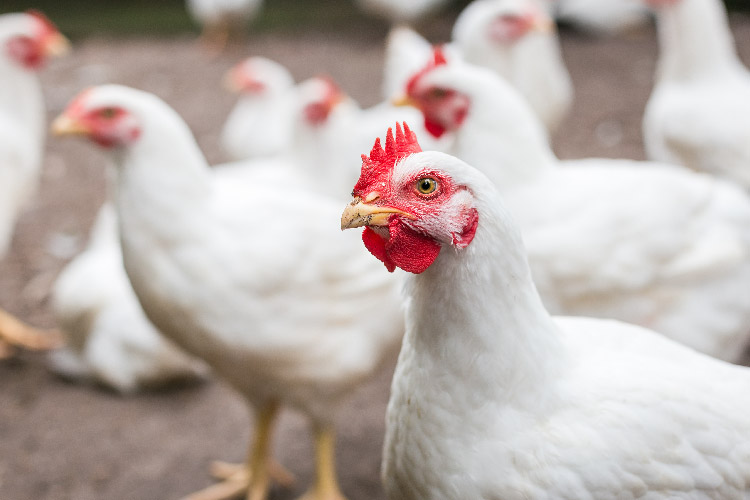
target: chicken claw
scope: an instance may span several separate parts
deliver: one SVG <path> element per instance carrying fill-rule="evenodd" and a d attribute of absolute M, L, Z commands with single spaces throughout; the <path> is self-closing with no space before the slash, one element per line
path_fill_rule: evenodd
<path fill-rule="evenodd" d="M 32 350 L 48 350 L 57 348 L 62 346 L 64 342 L 62 333 L 56 330 L 42 331 L 25 324 L 10 314 L 0 309 L 0 359 L 7 357 L 12 353 L 14 347 L 19 347 Z"/>

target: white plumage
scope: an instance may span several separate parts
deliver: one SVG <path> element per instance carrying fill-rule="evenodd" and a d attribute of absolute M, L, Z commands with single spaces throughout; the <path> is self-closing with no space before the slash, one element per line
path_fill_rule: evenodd
<path fill-rule="evenodd" d="M 49 56 L 59 53 L 65 48 L 66 41 L 49 22 L 38 15 L 23 13 L 14 13 L 0 16 L 0 87 L 0 258 L 4 256 L 10 244 L 16 220 L 24 207 L 36 190 L 40 171 L 45 135 L 45 107 L 40 84 L 36 74 Z"/>
<path fill-rule="evenodd" d="M 198 25 L 202 27 L 202 36 L 205 42 L 213 49 L 222 50 L 232 34 L 242 33 L 250 21 L 255 17 L 262 7 L 263 0 L 186 0 L 186 7 L 189 14 Z"/>
<path fill-rule="evenodd" d="M 571 80 L 563 61 L 553 21 L 546 14 L 537 0 L 475 0 L 468 5 L 455 21 L 452 37 L 455 45 L 466 62 L 490 68 L 511 83 L 526 99 L 539 118 L 550 131 L 555 131 L 571 107 L 573 96 L 573 90 Z"/>
<path fill-rule="evenodd" d="M 365 11 L 383 18 L 394 24 L 407 23 L 412 24 L 417 22 L 446 5 L 451 0 L 411 0 L 407 1 L 399 0 L 354 0 Z"/>
<path fill-rule="evenodd" d="M 231 160 L 240 160 L 278 155 L 284 152 L 291 146 L 292 136 L 294 81 L 292 76 L 284 66 L 269 59 L 255 56 L 247 58 L 236 65 L 227 73 L 226 82 L 230 89 L 239 93 L 238 101 L 230 113 L 222 129 L 221 140 L 223 149 Z"/>
<path fill-rule="evenodd" d="M 398 281 L 381 273 L 376 263 L 355 251 L 360 243 L 337 228 L 338 204 L 315 193 L 303 176 L 290 175 L 281 183 L 278 171 L 267 175 L 261 167 L 220 174 L 209 168 L 186 125 L 176 113 L 153 95 L 120 86 L 99 86 L 80 95 L 54 125 L 59 133 L 83 133 L 111 148 L 118 168 L 116 202 L 126 272 L 148 317 L 163 333 L 189 352 L 203 359 L 254 407 L 258 420 L 252 459 L 251 498 L 265 498 L 268 490 L 268 435 L 279 404 L 300 410 L 312 420 L 317 439 L 319 476 L 313 493 L 316 498 L 339 498 L 333 470 L 332 421 L 344 397 L 361 384 L 399 344 L 402 332 L 402 315 L 397 297 Z M 377 321 L 361 321 L 376 309 Z"/>
<path fill-rule="evenodd" d="M 420 113 L 414 109 L 395 106 L 386 101 L 364 109 L 352 98 L 344 93 L 332 80 L 322 77 L 313 77 L 299 84 L 296 90 L 294 110 L 294 129 L 290 163 L 307 171 L 318 183 L 322 192 L 344 201 L 348 195 L 360 171 L 360 154 L 371 146 L 372 140 L 385 128 L 398 121 L 419 123 Z M 426 143 L 434 146 L 438 142 L 427 139 Z M 425 130 L 418 126 L 417 131 Z"/>
<path fill-rule="evenodd" d="M 644 0 L 542 0 L 547 3 L 548 8 L 559 21 L 571 24 L 578 28 L 595 34 L 612 35 L 620 34 L 647 24 L 652 16 L 651 10 L 644 4 Z"/>
<path fill-rule="evenodd" d="M 402 92 L 411 76 L 424 66 L 431 56 L 432 52 L 432 45 L 414 30 L 405 26 L 399 26 L 390 30 L 386 41 L 384 66 L 383 70 L 382 97 L 386 100 L 392 99 Z"/>
<path fill-rule="evenodd" d="M 546 311 L 533 284 L 520 235 L 491 181 L 458 159 L 435 151 L 408 155 L 384 176 L 385 191 L 368 212 L 374 222 L 377 209 L 416 207 L 398 220 L 427 239 L 435 239 L 441 248 L 433 263 L 421 274 L 410 276 L 407 287 L 407 330 L 393 382 L 387 416 L 383 466 L 384 485 L 389 500 L 422 500 L 427 498 L 496 499 L 734 499 L 747 498 L 750 487 L 750 404 L 745 396 L 750 389 L 749 369 L 713 360 L 644 329 L 618 322 L 583 318 L 554 318 Z M 446 230 L 463 225 L 457 215 L 476 210 L 478 221 L 473 238 L 464 249 L 439 236 Z M 427 176 L 438 179 L 438 194 L 427 200 L 409 201 L 418 194 L 404 188 Z"/>
<path fill-rule="evenodd" d="M 481 68 L 455 64 L 439 66 L 423 76 L 413 92 L 413 97 L 440 89 L 455 103 L 467 103 L 466 118 L 456 126 L 451 152 L 485 172 L 503 193 L 508 206 L 521 225 L 536 283 L 547 307 L 554 313 L 614 318 L 646 326 L 711 355 L 733 362 L 739 359 L 750 336 L 750 205 L 750 200 L 743 191 L 730 183 L 674 166 L 621 160 L 595 159 L 559 162 L 550 150 L 541 126 L 517 93 L 495 75 Z"/>
<path fill-rule="evenodd" d="M 727 21 L 725 8 L 719 0 L 680 0 L 668 2 L 653 0 L 657 7 L 660 53 L 656 84 L 646 108 L 643 125 L 644 141 L 649 158 L 681 164 L 732 180 L 750 191 L 750 73 L 742 64 L 737 55 Z"/>
<path fill-rule="evenodd" d="M 52 294 L 53 308 L 58 324 L 66 336 L 67 346 L 50 354 L 52 369 L 64 377 L 98 383 L 122 393 L 131 393 L 141 389 L 160 386 L 176 380 L 186 380 L 207 375 L 206 367 L 196 360 L 191 358 L 162 336 L 147 319 L 129 282 L 123 266 L 114 208 L 106 203 L 99 211 L 87 248 L 64 268 L 53 287 Z"/>

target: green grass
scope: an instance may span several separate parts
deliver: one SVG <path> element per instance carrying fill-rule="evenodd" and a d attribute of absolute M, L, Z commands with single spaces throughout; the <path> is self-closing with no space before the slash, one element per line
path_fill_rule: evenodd
<path fill-rule="evenodd" d="M 65 34 L 74 39 L 97 34 L 121 36 L 130 35 L 171 35 L 197 31 L 185 9 L 184 0 L 108 0 L 95 2 L 78 0 L 1 0 L 0 13 L 19 11 L 35 8 L 45 12 Z M 352 0 L 266 0 L 261 14 L 252 24 L 251 29 L 256 32 L 280 31 L 294 33 L 302 30 L 309 31 L 355 33 L 383 33 L 387 28 L 384 22 L 367 17 L 358 10 Z M 750 11 L 749 0 L 725 0 L 731 9 Z M 469 0 L 459 0 L 447 15 L 455 15 Z"/>
<path fill-rule="evenodd" d="M 75 39 L 93 34 L 124 35 L 144 34 L 149 35 L 167 35 L 198 31 L 185 10 L 184 0 L 139 0 L 86 2 L 71 0 L 37 0 L 32 2 L 20 0 L 3 0 L 0 13 L 18 11 L 34 8 L 42 11 L 56 23 L 63 33 Z M 366 17 L 358 11 L 351 0 L 268 0 L 258 18 L 252 22 L 251 28 L 257 32 L 311 30 L 334 31 L 356 31 L 364 29 L 384 29 L 384 24 Z"/>

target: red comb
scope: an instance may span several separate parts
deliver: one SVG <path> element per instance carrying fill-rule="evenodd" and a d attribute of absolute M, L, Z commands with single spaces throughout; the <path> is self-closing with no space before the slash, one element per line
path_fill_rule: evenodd
<path fill-rule="evenodd" d="M 381 145 L 380 137 L 376 139 L 369 156 L 362 155 L 362 165 L 360 177 L 352 192 L 353 196 L 364 196 L 374 189 L 377 184 L 385 184 L 387 176 L 398 162 L 411 154 L 423 151 L 418 143 L 416 135 L 408 126 L 405 121 L 402 128 L 401 124 L 397 123 L 395 137 L 392 128 L 388 129 L 385 141 L 385 149 Z"/>
<path fill-rule="evenodd" d="M 85 108 L 85 102 L 87 98 L 92 92 L 94 89 L 94 87 L 88 87 L 77 94 L 69 103 L 66 107 L 63 113 L 69 116 L 77 116 L 83 113 L 83 111 Z"/>
<path fill-rule="evenodd" d="M 49 18 L 40 11 L 35 9 L 30 9 L 25 11 L 26 14 L 31 16 L 38 20 L 43 25 L 46 32 L 50 33 L 54 33 L 58 31 L 57 27 L 55 25 Z"/>
<path fill-rule="evenodd" d="M 328 100 L 337 98 L 343 95 L 343 92 L 339 86 L 334 79 L 330 76 L 325 74 L 324 74 L 313 77 L 324 84 L 326 88 L 326 99 Z"/>
<path fill-rule="evenodd" d="M 447 65 L 447 61 L 442 45 L 437 45 L 433 47 L 432 59 L 429 60 L 426 66 L 412 76 L 407 83 L 406 88 L 407 94 L 411 95 L 418 81 L 421 77 L 435 68 L 443 65 Z"/>

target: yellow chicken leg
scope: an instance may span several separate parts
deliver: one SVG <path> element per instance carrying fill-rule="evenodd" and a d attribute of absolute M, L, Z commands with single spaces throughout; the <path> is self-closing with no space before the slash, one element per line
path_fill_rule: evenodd
<path fill-rule="evenodd" d="M 224 462 L 215 462 L 211 468 L 212 475 L 223 480 L 223 481 L 185 497 L 182 500 L 222 500 L 237 499 L 245 496 L 249 500 L 266 500 L 272 478 L 284 486 L 290 486 L 295 480 L 293 475 L 284 469 L 281 465 L 270 459 L 270 441 L 273 427 L 279 406 L 277 402 L 272 402 L 260 410 L 257 414 L 255 434 L 253 442 L 251 446 L 247 463 L 240 465 L 231 464 Z"/>
<path fill-rule="evenodd" d="M 0 309 L 0 357 L 7 357 L 11 354 L 14 347 L 24 348 L 34 350 L 47 350 L 60 347 L 63 343 L 63 335 L 58 331 L 42 331 L 25 324 L 10 314 Z"/>
<path fill-rule="evenodd" d="M 346 500 L 340 490 L 336 474 L 335 461 L 335 432 L 331 427 L 325 426 L 316 426 L 314 430 L 316 467 L 316 476 L 314 486 L 298 500 Z"/>

